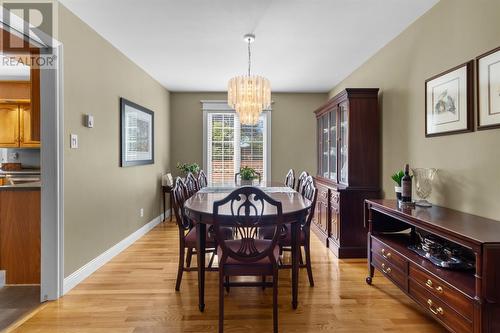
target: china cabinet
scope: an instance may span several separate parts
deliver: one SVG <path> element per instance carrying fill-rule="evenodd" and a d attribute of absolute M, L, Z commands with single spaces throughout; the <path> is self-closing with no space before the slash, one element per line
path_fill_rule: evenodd
<path fill-rule="evenodd" d="M 317 118 L 317 174 L 315 178 L 318 189 L 318 197 L 312 229 L 325 244 L 340 258 L 347 258 L 366 257 L 366 229 L 363 224 L 363 203 L 365 199 L 380 197 L 380 115 L 378 109 L 378 88 L 351 88 L 343 91 L 314 112 Z"/>

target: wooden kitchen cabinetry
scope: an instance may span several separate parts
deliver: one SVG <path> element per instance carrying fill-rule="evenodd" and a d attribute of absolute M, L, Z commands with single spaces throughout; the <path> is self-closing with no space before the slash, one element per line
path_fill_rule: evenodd
<path fill-rule="evenodd" d="M 378 198 L 380 194 L 380 117 L 378 109 L 378 89 L 349 88 L 343 91 L 331 99 L 324 105 L 315 111 L 317 122 L 317 141 L 318 167 L 315 179 L 318 190 L 317 204 L 311 228 L 320 239 L 340 258 L 349 258 L 366 257 L 366 236 L 367 230 L 363 224 L 363 201 L 368 198 Z"/>
<path fill-rule="evenodd" d="M 35 138 L 33 127 L 33 118 L 38 116 L 33 114 L 30 103 L 22 102 L 18 102 L 16 103 L 0 103 L 0 148 L 25 147 L 40 147 L 39 136 Z M 39 120 L 36 121 L 39 125 Z"/>
<path fill-rule="evenodd" d="M 40 189 L 0 189 L 0 270 L 6 270 L 6 284 L 40 284 L 40 251 L 41 247 L 40 234 L 41 208 Z"/>
<path fill-rule="evenodd" d="M 39 69 L 31 69 L 31 77 L 30 81 L 12 81 L 0 82 L 0 148 L 27 147 L 40 147 L 40 76 Z"/>

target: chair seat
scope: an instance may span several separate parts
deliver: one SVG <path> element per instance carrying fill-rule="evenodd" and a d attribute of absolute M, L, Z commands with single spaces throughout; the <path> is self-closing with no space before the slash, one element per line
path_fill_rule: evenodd
<path fill-rule="evenodd" d="M 188 233 L 185 237 L 185 243 L 186 247 L 196 248 L 197 244 L 197 230 L 194 226 Z M 216 241 L 214 237 L 215 236 L 213 232 L 209 232 L 209 228 L 207 226 L 206 233 L 206 248 L 215 248 Z M 231 228 L 224 228 L 227 240 L 232 238 L 232 232 Z"/>
<path fill-rule="evenodd" d="M 286 230 L 286 234 L 282 235 L 279 239 L 278 241 L 279 245 L 284 246 L 291 246 L 292 242 L 291 233 L 291 224 L 285 224 Z M 262 237 L 265 239 L 271 239 L 273 236 L 274 229 L 263 227 L 261 230 Z M 304 230 L 300 229 L 300 245 L 304 245 L 305 243 L 305 238 L 306 238 Z"/>
<path fill-rule="evenodd" d="M 287 230 L 286 235 L 278 241 L 281 246 L 291 246 L 292 244 L 291 229 L 291 225 L 289 224 L 287 224 Z M 300 232 L 300 237 L 299 244 L 304 246 L 306 237 L 304 230 L 301 229 Z"/>
<path fill-rule="evenodd" d="M 233 258 L 228 256 L 225 265 L 271 265 L 272 263 L 268 256 L 257 261 L 255 262 L 247 262 L 239 261 Z M 262 252 L 269 247 L 271 242 L 270 240 L 256 239 L 255 242 L 255 246 L 259 252 Z M 226 245 L 231 248 L 236 253 L 240 247 L 241 240 L 232 240 L 230 241 L 226 241 Z M 278 261 L 279 257 L 279 247 L 277 244 L 273 250 L 273 254 L 276 261 Z M 220 246 L 217 249 L 217 255 L 220 264 L 223 252 Z"/>

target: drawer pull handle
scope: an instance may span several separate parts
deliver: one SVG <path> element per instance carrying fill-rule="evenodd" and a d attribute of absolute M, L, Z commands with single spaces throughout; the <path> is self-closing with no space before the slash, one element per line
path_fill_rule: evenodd
<path fill-rule="evenodd" d="M 390 274 L 391 272 L 392 271 L 390 267 L 386 268 L 386 266 L 383 262 L 382 264 L 382 272 L 386 274 Z"/>
<path fill-rule="evenodd" d="M 382 249 L 381 251 L 382 255 L 385 259 L 389 259 L 391 257 L 391 253 L 389 252 L 387 252 L 386 254 L 385 249 Z"/>
<path fill-rule="evenodd" d="M 431 280 L 429 278 L 426 283 L 426 286 L 431 289 L 436 291 L 441 294 L 443 293 L 443 288 L 440 286 L 439 286 L 435 288 L 434 289 L 433 284 Z"/>
<path fill-rule="evenodd" d="M 430 299 L 429 298 L 427 302 L 429 306 L 429 309 L 433 314 L 438 315 L 438 314 L 442 316 L 444 313 L 444 309 L 443 311 L 442 307 L 435 307 L 432 300 Z"/>

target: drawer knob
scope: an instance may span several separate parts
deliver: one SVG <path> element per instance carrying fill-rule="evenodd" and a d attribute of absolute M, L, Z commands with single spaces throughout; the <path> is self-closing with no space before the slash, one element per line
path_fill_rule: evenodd
<path fill-rule="evenodd" d="M 385 249 L 382 249 L 381 251 L 382 255 L 385 259 L 389 259 L 391 257 L 391 253 L 389 252 L 386 253 Z"/>
<path fill-rule="evenodd" d="M 430 299 L 428 299 L 427 304 L 428 302 L 429 309 L 433 314 L 438 315 L 438 314 L 442 316 L 444 313 L 444 309 L 443 311 L 442 307 L 435 307 L 432 300 Z"/>
<path fill-rule="evenodd" d="M 426 283 L 426 286 L 431 289 L 436 291 L 441 294 L 443 293 L 443 288 L 440 286 L 438 286 L 434 288 L 433 285 L 433 283 L 429 278 Z"/>
<path fill-rule="evenodd" d="M 388 267 L 386 269 L 386 265 L 383 263 L 381 264 L 383 273 L 388 274 L 390 274 L 392 270 L 390 269 L 392 268 Z"/>

